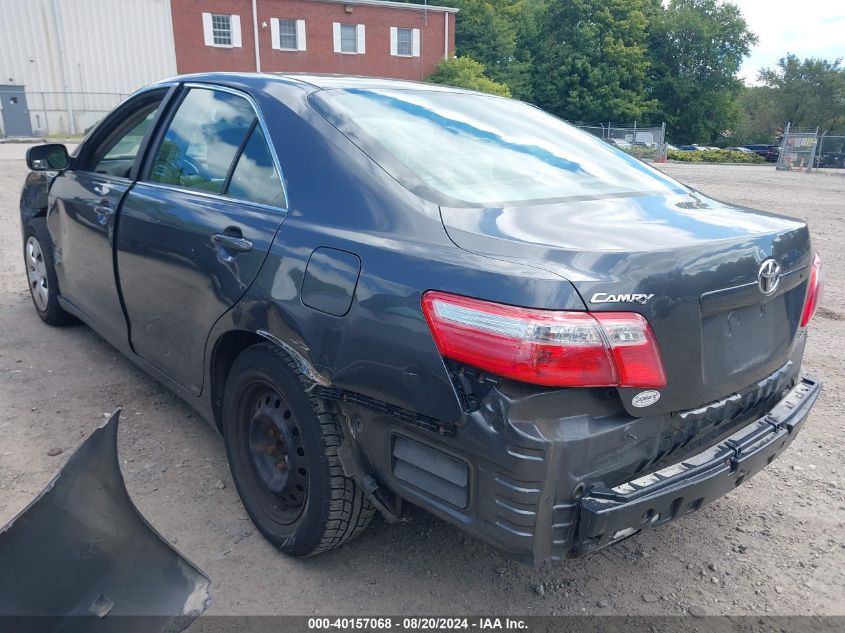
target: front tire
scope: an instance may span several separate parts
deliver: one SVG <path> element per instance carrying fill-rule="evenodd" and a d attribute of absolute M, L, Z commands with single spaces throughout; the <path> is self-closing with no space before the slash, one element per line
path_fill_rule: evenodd
<path fill-rule="evenodd" d="M 29 288 L 33 304 L 39 317 L 45 322 L 54 326 L 63 325 L 72 321 L 72 316 L 63 309 L 58 301 L 58 284 L 54 264 L 52 239 L 47 228 L 46 218 L 41 217 L 30 219 L 25 228 L 24 247 L 24 259 L 26 267 Z"/>
<path fill-rule="evenodd" d="M 343 439 L 342 429 L 330 402 L 316 398 L 305 392 L 301 375 L 292 361 L 283 351 L 269 344 L 259 344 L 246 349 L 236 358 L 229 375 L 224 396 L 223 431 L 232 476 L 246 510 L 260 532 L 274 545 L 286 554 L 297 556 L 309 556 L 335 548 L 358 535 L 370 523 L 375 511 L 370 501 L 353 480 L 345 476 L 337 451 Z"/>

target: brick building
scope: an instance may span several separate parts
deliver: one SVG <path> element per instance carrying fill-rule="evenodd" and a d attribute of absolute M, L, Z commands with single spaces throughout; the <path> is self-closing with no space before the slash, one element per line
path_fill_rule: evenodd
<path fill-rule="evenodd" d="M 221 71 L 308 72 L 365 75 L 421 80 L 434 72 L 439 62 L 453 54 L 455 45 L 454 24 L 456 9 L 452 8 L 376 0 L 171 0 L 171 9 L 177 69 L 179 73 Z"/>
<path fill-rule="evenodd" d="M 180 73 L 219 71 L 319 72 L 379 76 L 420 80 L 433 73 L 440 60 L 454 54 L 456 9 L 376 0 L 0 0 L 0 136 L 40 136 L 77 134 L 91 127 L 129 94 L 149 83 Z"/>

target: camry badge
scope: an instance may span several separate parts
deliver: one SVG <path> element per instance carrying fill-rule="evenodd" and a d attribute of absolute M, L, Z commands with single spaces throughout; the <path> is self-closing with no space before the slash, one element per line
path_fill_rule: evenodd
<path fill-rule="evenodd" d="M 639 393 L 635 396 L 633 398 L 631 403 L 633 407 L 641 408 L 649 406 L 657 402 L 661 396 L 660 392 L 655 390 L 648 390 Z"/>
<path fill-rule="evenodd" d="M 762 294 L 767 296 L 773 294 L 776 290 L 779 284 L 781 273 L 781 268 L 779 263 L 773 257 L 763 261 L 759 269 L 757 279 L 759 288 Z"/>
<path fill-rule="evenodd" d="M 644 304 L 654 297 L 654 294 L 644 294 L 640 293 L 632 294 L 620 294 L 594 293 L 589 301 L 592 303 L 637 303 Z"/>

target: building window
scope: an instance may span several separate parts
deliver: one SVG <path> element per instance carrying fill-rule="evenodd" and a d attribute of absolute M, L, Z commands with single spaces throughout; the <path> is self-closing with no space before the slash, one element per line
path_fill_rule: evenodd
<path fill-rule="evenodd" d="M 334 22 L 333 26 L 334 52 L 348 54 L 365 54 L 365 25 L 361 24 L 345 24 Z"/>
<path fill-rule="evenodd" d="M 350 24 L 341 24 L 341 52 L 346 53 L 357 53 L 357 29 L 356 25 Z"/>
<path fill-rule="evenodd" d="M 405 57 L 420 57 L 420 29 L 392 27 L 390 29 L 390 45 L 391 55 Z"/>
<path fill-rule="evenodd" d="M 285 51 L 306 51 L 305 20 L 299 19 L 285 19 L 271 18 L 271 28 L 272 48 Z"/>
<path fill-rule="evenodd" d="M 397 55 L 402 56 L 412 56 L 412 29 L 408 28 L 397 28 Z"/>
<path fill-rule="evenodd" d="M 240 15 L 234 15 L 203 13 L 202 16 L 203 22 L 204 40 L 205 46 L 228 48 L 240 48 L 242 45 L 241 38 Z"/>
<path fill-rule="evenodd" d="M 283 19 L 279 21 L 280 49 L 297 50 L 297 38 L 296 21 Z"/>
<path fill-rule="evenodd" d="M 212 31 L 213 43 L 218 46 L 232 46 L 232 39 L 231 16 L 227 15 L 212 14 Z"/>

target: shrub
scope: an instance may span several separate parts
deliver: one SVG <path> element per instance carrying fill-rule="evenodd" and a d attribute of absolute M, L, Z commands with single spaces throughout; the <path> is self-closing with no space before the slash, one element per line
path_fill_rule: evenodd
<path fill-rule="evenodd" d="M 764 163 L 765 159 L 757 154 L 744 152 L 724 150 L 703 150 L 691 151 L 669 150 L 667 159 L 684 162 L 704 162 L 727 163 L 746 163 L 751 164 Z"/>
<path fill-rule="evenodd" d="M 484 74 L 484 65 L 467 56 L 463 56 L 441 61 L 436 72 L 428 78 L 430 82 L 454 86 L 506 97 L 512 96 L 508 86 L 494 81 Z"/>

